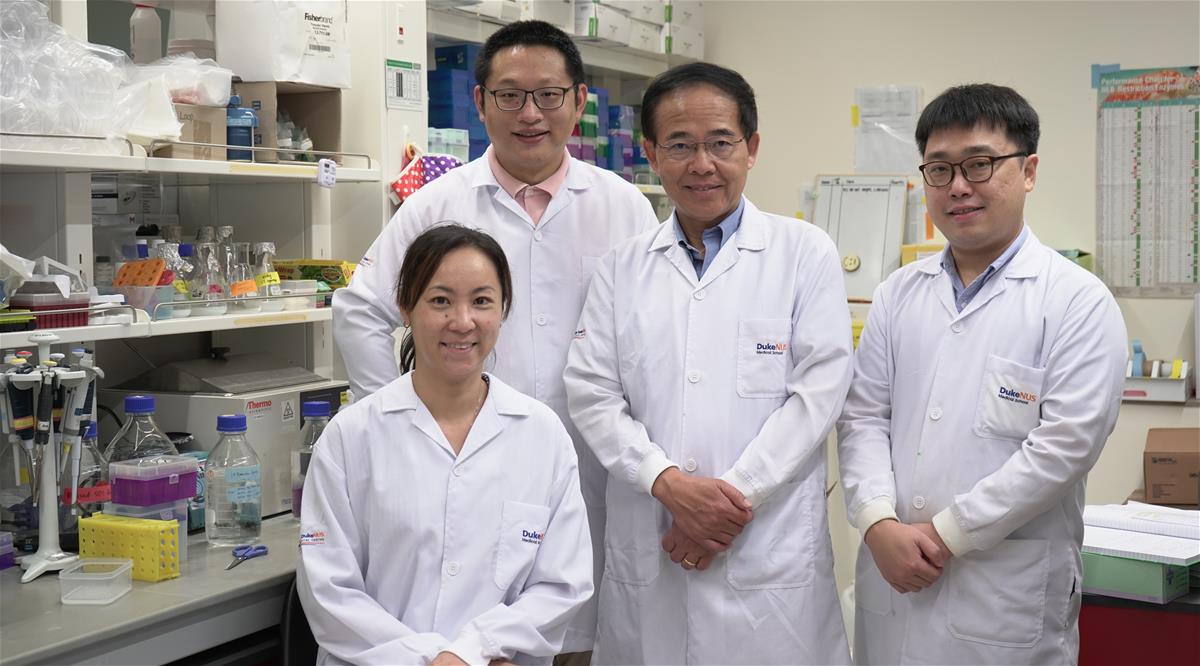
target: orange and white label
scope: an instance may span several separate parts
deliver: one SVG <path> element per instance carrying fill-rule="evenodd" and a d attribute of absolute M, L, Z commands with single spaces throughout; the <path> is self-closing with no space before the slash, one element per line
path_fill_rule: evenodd
<path fill-rule="evenodd" d="M 230 292 L 231 296 L 235 297 L 255 295 L 257 292 L 255 281 L 252 279 L 235 282 L 230 285 Z"/>

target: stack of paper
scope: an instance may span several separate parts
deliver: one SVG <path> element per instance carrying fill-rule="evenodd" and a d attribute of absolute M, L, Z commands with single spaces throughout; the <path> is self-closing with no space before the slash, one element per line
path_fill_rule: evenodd
<path fill-rule="evenodd" d="M 1188 566 L 1200 561 L 1200 512 L 1136 503 L 1125 505 L 1086 506 L 1084 513 L 1085 532 L 1082 551 L 1094 553 L 1161 563 Z"/>

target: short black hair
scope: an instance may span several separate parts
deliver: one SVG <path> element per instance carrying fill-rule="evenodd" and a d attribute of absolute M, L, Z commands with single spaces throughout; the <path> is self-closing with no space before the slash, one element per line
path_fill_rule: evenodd
<path fill-rule="evenodd" d="M 482 46 L 474 66 L 474 73 L 477 85 L 485 85 L 491 72 L 492 61 L 497 53 L 506 48 L 517 46 L 539 46 L 552 48 L 560 52 L 564 59 L 567 72 L 574 86 L 584 83 L 584 72 L 582 58 L 576 45 L 564 31 L 544 21 L 529 20 L 515 22 L 504 26 L 491 35 Z"/>
<path fill-rule="evenodd" d="M 921 115 L 916 128 L 915 135 L 919 153 L 924 155 L 929 136 L 939 130 L 953 128 L 973 128 L 979 125 L 1004 131 L 1008 138 L 1014 142 L 1022 152 L 1032 155 L 1037 152 L 1040 131 L 1038 115 L 1026 99 L 1010 87 L 988 84 L 968 84 L 948 88 L 926 106 Z"/>
<path fill-rule="evenodd" d="M 653 79 L 643 95 L 641 115 L 642 134 L 651 142 L 657 142 L 657 129 L 654 124 L 654 115 L 664 96 L 674 91 L 698 85 L 710 85 L 718 89 L 736 102 L 738 106 L 739 124 L 745 138 L 752 137 L 757 130 L 757 109 L 754 91 L 745 78 L 736 71 L 706 62 L 695 62 L 677 66 L 664 72 Z"/>

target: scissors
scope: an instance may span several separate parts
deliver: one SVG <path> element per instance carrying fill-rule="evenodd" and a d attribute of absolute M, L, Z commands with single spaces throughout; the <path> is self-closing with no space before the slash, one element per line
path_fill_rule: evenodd
<path fill-rule="evenodd" d="M 240 564 L 246 560 L 268 554 L 268 546 L 261 544 L 256 545 L 245 545 L 235 547 L 232 552 L 234 559 L 229 563 L 225 569 L 229 570 Z"/>

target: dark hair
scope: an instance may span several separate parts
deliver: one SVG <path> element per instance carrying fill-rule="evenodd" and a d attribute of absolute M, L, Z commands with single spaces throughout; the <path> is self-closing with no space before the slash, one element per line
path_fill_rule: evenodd
<path fill-rule="evenodd" d="M 929 136 L 940 129 L 961 128 L 970 129 L 980 125 L 1004 131 L 1007 137 L 1015 143 L 1021 151 L 1031 155 L 1036 153 L 1040 134 L 1038 115 L 1025 98 L 1011 88 L 992 84 L 968 84 L 949 88 L 928 104 L 922 112 L 916 128 L 915 136 L 920 154 L 924 155 Z"/>
<path fill-rule="evenodd" d="M 491 235 L 454 223 L 440 223 L 423 232 L 410 244 L 405 254 L 395 288 L 397 306 L 404 312 L 411 312 L 447 254 L 462 248 L 473 248 L 483 253 L 495 266 L 501 289 L 502 316 L 506 318 L 510 310 L 513 293 L 512 279 L 505 253 Z M 404 337 L 401 347 L 400 369 L 403 374 L 412 370 L 415 363 L 415 347 L 410 331 Z"/>
<path fill-rule="evenodd" d="M 584 72 L 582 58 L 576 45 L 564 31 L 544 21 L 528 20 L 515 22 L 504 26 L 491 35 L 482 46 L 474 66 L 475 81 L 480 85 L 485 85 L 490 75 L 492 61 L 497 53 L 506 48 L 517 46 L 540 46 L 552 48 L 560 52 L 564 59 L 566 70 L 575 86 L 584 83 Z"/>
<path fill-rule="evenodd" d="M 757 130 L 757 109 L 754 91 L 744 77 L 735 71 L 708 62 L 696 62 L 677 66 L 655 77 L 651 82 L 643 95 L 641 115 L 642 134 L 652 142 L 657 142 L 657 129 L 654 123 L 654 115 L 663 97 L 676 90 L 699 85 L 710 85 L 717 88 L 737 103 L 740 126 L 745 138 L 751 137 Z"/>

